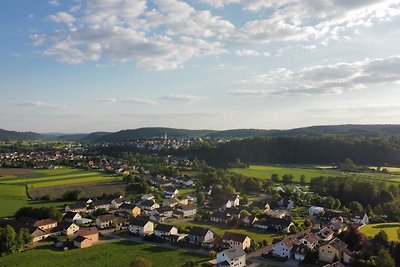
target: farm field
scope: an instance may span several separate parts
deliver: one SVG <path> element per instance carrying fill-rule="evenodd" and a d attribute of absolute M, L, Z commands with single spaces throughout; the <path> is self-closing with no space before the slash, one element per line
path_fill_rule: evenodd
<path fill-rule="evenodd" d="M 293 181 L 298 182 L 300 181 L 300 176 L 305 174 L 307 183 L 312 178 L 322 176 L 342 176 L 340 172 L 324 168 L 320 168 L 309 166 L 289 166 L 291 165 L 286 166 L 282 165 L 276 166 L 270 166 L 252 165 L 248 168 L 235 168 L 229 169 L 233 172 L 247 176 L 262 179 L 271 179 L 272 174 L 276 173 L 281 177 L 286 174 L 290 174 L 293 175 Z"/>
<path fill-rule="evenodd" d="M 24 206 L 61 206 L 63 202 L 45 202 L 29 200 L 26 191 L 26 187 L 33 191 L 37 190 L 35 197 L 39 198 L 44 195 L 49 193 L 55 197 L 60 198 L 68 186 L 74 186 L 74 188 L 81 188 L 81 184 L 93 191 L 99 192 L 98 196 L 105 192 L 110 192 L 106 190 L 101 192 L 100 191 L 106 189 L 113 190 L 117 187 L 122 187 L 118 182 L 120 178 L 98 172 L 93 172 L 69 168 L 51 170 L 15 169 L 0 169 L 0 217 L 7 216 L 12 216 L 20 208 Z M 97 183 L 103 183 L 110 182 L 118 184 L 110 187 L 110 184 L 106 184 L 102 187 L 97 187 Z M 39 190 L 43 190 L 41 195 Z"/>
<path fill-rule="evenodd" d="M 188 221 L 182 221 L 170 220 L 165 223 L 176 226 L 184 228 L 188 227 L 197 226 L 211 229 L 213 231 L 217 234 L 221 236 L 226 232 L 224 231 L 231 231 L 239 233 L 245 234 L 251 237 L 254 241 L 259 242 L 266 240 L 268 241 L 268 244 L 272 244 L 272 241 L 277 238 L 282 238 L 283 236 L 284 235 L 274 233 L 270 233 L 266 232 L 267 233 L 260 232 L 250 229 L 244 229 L 240 228 L 234 229 L 226 225 L 220 224 L 215 224 L 198 222 Z"/>
<path fill-rule="evenodd" d="M 79 266 L 92 267 L 123 267 L 130 266 L 130 264 L 135 257 L 144 257 L 151 261 L 154 267 L 161 266 L 179 266 L 188 261 L 202 262 L 209 259 L 203 255 L 191 254 L 181 250 L 164 248 L 146 244 L 142 244 L 126 241 L 118 241 L 109 243 L 96 245 L 89 248 L 81 249 L 73 249 L 67 252 L 59 251 L 55 251 L 48 247 L 40 247 L 23 252 L 3 257 L 0 257 L 0 267 L 9 267 L 7 266 L 20 267 L 40 266 L 47 267 L 53 266 L 62 267 Z"/>
<path fill-rule="evenodd" d="M 332 167 L 324 166 L 302 165 L 271 165 L 267 166 L 261 165 L 251 165 L 247 168 L 233 168 L 229 171 L 247 176 L 262 179 L 270 179 L 272 174 L 276 173 L 281 177 L 286 174 L 290 174 L 293 175 L 293 182 L 299 182 L 301 174 L 306 176 L 306 182 L 309 182 L 312 178 L 322 176 L 340 177 L 344 176 L 378 180 L 383 180 L 388 182 L 399 183 L 400 181 L 400 175 L 395 172 L 391 174 L 379 173 L 361 173 L 341 172 L 333 169 L 329 169 Z"/>
<path fill-rule="evenodd" d="M 400 222 L 398 223 L 390 223 L 374 224 L 370 224 L 363 226 L 360 230 L 362 233 L 369 237 L 373 237 L 374 236 L 382 230 L 386 232 L 390 241 L 400 241 L 397 230 L 400 229 Z"/>

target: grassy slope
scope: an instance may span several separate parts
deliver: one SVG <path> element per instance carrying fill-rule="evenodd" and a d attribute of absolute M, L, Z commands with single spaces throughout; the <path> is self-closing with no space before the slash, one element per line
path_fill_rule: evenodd
<path fill-rule="evenodd" d="M 383 230 L 388 234 L 389 240 L 394 241 L 400 241 L 399 236 L 398 238 L 397 230 L 400 229 L 400 223 L 384 223 L 382 224 L 369 224 L 361 228 L 360 231 L 366 235 L 366 236 L 371 237 L 375 236 L 379 231 Z"/>
<path fill-rule="evenodd" d="M 185 261 L 193 260 L 197 262 L 207 260 L 204 256 L 192 254 L 176 249 L 170 249 L 158 247 L 146 244 L 140 244 L 124 241 L 121 241 L 98 245 L 84 249 L 74 249 L 67 252 L 58 251 L 54 251 L 48 248 L 38 248 L 17 254 L 4 257 L 0 257 L 0 266 L 3 267 L 9 266 L 18 267 L 42 266 L 40 267 L 54 266 L 61 267 L 82 266 L 89 267 L 93 266 L 100 267 L 104 266 L 117 267 L 122 267 L 129 266 L 130 262 L 136 257 L 144 257 L 150 260 L 154 267 L 161 266 L 181 266 Z"/>

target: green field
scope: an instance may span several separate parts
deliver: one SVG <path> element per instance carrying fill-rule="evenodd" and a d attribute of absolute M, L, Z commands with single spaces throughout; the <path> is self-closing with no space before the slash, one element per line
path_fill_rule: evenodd
<path fill-rule="evenodd" d="M 400 223 L 384 223 L 380 224 L 369 224 L 364 226 L 359 230 L 364 234 L 369 237 L 373 237 L 374 236 L 382 230 L 386 232 L 388 236 L 390 241 L 400 241 L 397 231 L 400 227 Z"/>
<path fill-rule="evenodd" d="M 98 182 L 120 180 L 119 178 L 99 172 L 68 168 L 61 168 L 63 169 L 47 170 L 17 169 L 0 169 L 0 217 L 11 216 L 20 208 L 24 206 L 59 206 L 64 203 L 46 203 L 29 200 L 26 193 L 26 187 L 31 188 L 46 188 L 56 186 Z"/>
<path fill-rule="evenodd" d="M 291 165 L 285 166 L 281 165 L 277 166 L 268 166 L 252 165 L 248 168 L 237 168 L 229 169 L 233 172 L 241 174 L 247 176 L 262 179 L 270 179 L 272 175 L 276 173 L 281 177 L 286 174 L 290 174 L 293 175 L 293 181 L 298 182 L 300 181 L 300 176 L 305 174 L 307 182 L 311 180 L 311 178 L 322 176 L 341 176 L 341 173 L 336 171 L 325 168 L 321 168 L 310 166 L 289 166 Z"/>
<path fill-rule="evenodd" d="M 216 224 L 196 222 L 190 221 L 191 222 L 184 221 L 180 221 L 170 220 L 166 223 L 176 226 L 180 227 L 185 228 L 189 226 L 191 227 L 194 226 L 198 226 L 211 229 L 212 231 L 221 236 L 226 232 L 224 231 L 230 231 L 245 234 L 252 238 L 254 241 L 259 242 L 264 241 L 262 240 L 267 240 L 270 245 L 274 239 L 279 239 L 283 237 L 283 235 L 282 234 L 272 233 L 264 233 L 260 232 L 250 229 L 232 228 L 226 225 L 222 224 Z"/>
<path fill-rule="evenodd" d="M 83 249 L 73 249 L 66 252 L 53 250 L 48 247 L 40 247 L 23 252 L 4 257 L 0 257 L 0 267 L 7 267 L 11 266 L 16 267 L 28 267 L 33 266 L 50 267 L 54 266 L 61 267 L 81 266 L 90 267 L 124 267 L 129 266 L 132 261 L 135 257 L 143 257 L 149 259 L 152 263 L 154 267 L 161 266 L 175 266 L 180 267 L 184 263 L 191 260 L 198 262 L 208 260 L 205 256 L 189 253 L 181 250 L 164 248 L 146 244 L 141 244 L 125 241 L 118 241 L 109 243 L 96 245 L 92 247 Z"/>
<path fill-rule="evenodd" d="M 336 170 L 331 167 L 325 166 L 303 165 L 273 165 L 267 166 L 255 165 L 251 165 L 247 168 L 233 168 L 229 171 L 251 177 L 262 179 L 270 179 L 273 173 L 279 174 L 280 179 L 284 174 L 293 175 L 293 182 L 299 182 L 301 175 L 305 175 L 307 183 L 313 178 L 321 176 L 342 177 L 344 176 L 349 177 L 354 177 L 368 179 L 379 180 L 396 183 L 400 183 L 400 175 L 393 172 L 393 174 L 377 173 L 369 172 L 361 173 L 341 172 Z"/>

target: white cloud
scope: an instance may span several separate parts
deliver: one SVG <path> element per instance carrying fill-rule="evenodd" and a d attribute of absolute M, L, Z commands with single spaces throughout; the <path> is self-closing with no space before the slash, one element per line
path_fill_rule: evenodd
<path fill-rule="evenodd" d="M 240 49 L 242 50 L 237 50 L 233 53 L 238 56 L 268 56 L 271 55 L 267 52 L 259 52 L 255 50 L 249 49 Z"/>
<path fill-rule="evenodd" d="M 49 16 L 49 19 L 55 22 L 60 23 L 65 23 L 71 25 L 75 22 L 75 18 L 72 15 L 65 12 L 59 12 L 55 14 Z"/>
<path fill-rule="evenodd" d="M 25 107 L 41 108 L 46 109 L 56 109 L 63 110 L 68 109 L 68 106 L 60 104 L 54 104 L 45 102 L 37 101 L 28 101 L 21 103 L 18 105 Z"/>
<path fill-rule="evenodd" d="M 236 90 L 231 90 L 226 93 L 233 96 L 242 97 L 260 97 L 265 96 L 267 95 L 267 91 L 263 90 L 247 89 L 240 89 Z"/>
<path fill-rule="evenodd" d="M 113 98 L 106 98 L 98 99 L 94 99 L 95 102 L 108 103 L 117 103 L 136 104 L 143 104 L 154 105 L 159 104 L 155 101 L 150 99 L 136 98 L 125 98 L 119 99 L 121 98 L 117 98 L 111 97 Z"/>
<path fill-rule="evenodd" d="M 172 94 L 174 95 L 169 95 L 161 97 L 161 99 L 165 100 L 176 101 L 193 103 L 203 99 L 205 99 L 205 97 L 199 96 L 190 95 L 182 94 Z"/>
<path fill-rule="evenodd" d="M 50 0 L 48 3 L 53 6 L 55 7 L 60 5 L 60 2 L 57 0 Z"/>
<path fill-rule="evenodd" d="M 400 81 L 400 55 L 383 59 L 368 59 L 351 63 L 339 63 L 328 65 L 320 65 L 304 68 L 297 71 L 293 71 L 285 69 L 276 69 L 265 74 L 253 76 L 249 79 L 240 81 L 240 83 L 250 85 L 268 87 L 266 93 L 274 95 L 318 95 L 339 94 L 347 91 L 364 89 L 372 85 L 394 83 Z"/>

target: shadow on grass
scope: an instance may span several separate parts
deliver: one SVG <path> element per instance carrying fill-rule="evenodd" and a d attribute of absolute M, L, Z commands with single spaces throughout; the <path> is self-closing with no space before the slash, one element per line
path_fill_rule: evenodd
<path fill-rule="evenodd" d="M 373 228 L 381 229 L 390 228 L 400 227 L 400 223 L 391 223 L 387 224 L 377 225 L 373 226 Z"/>

